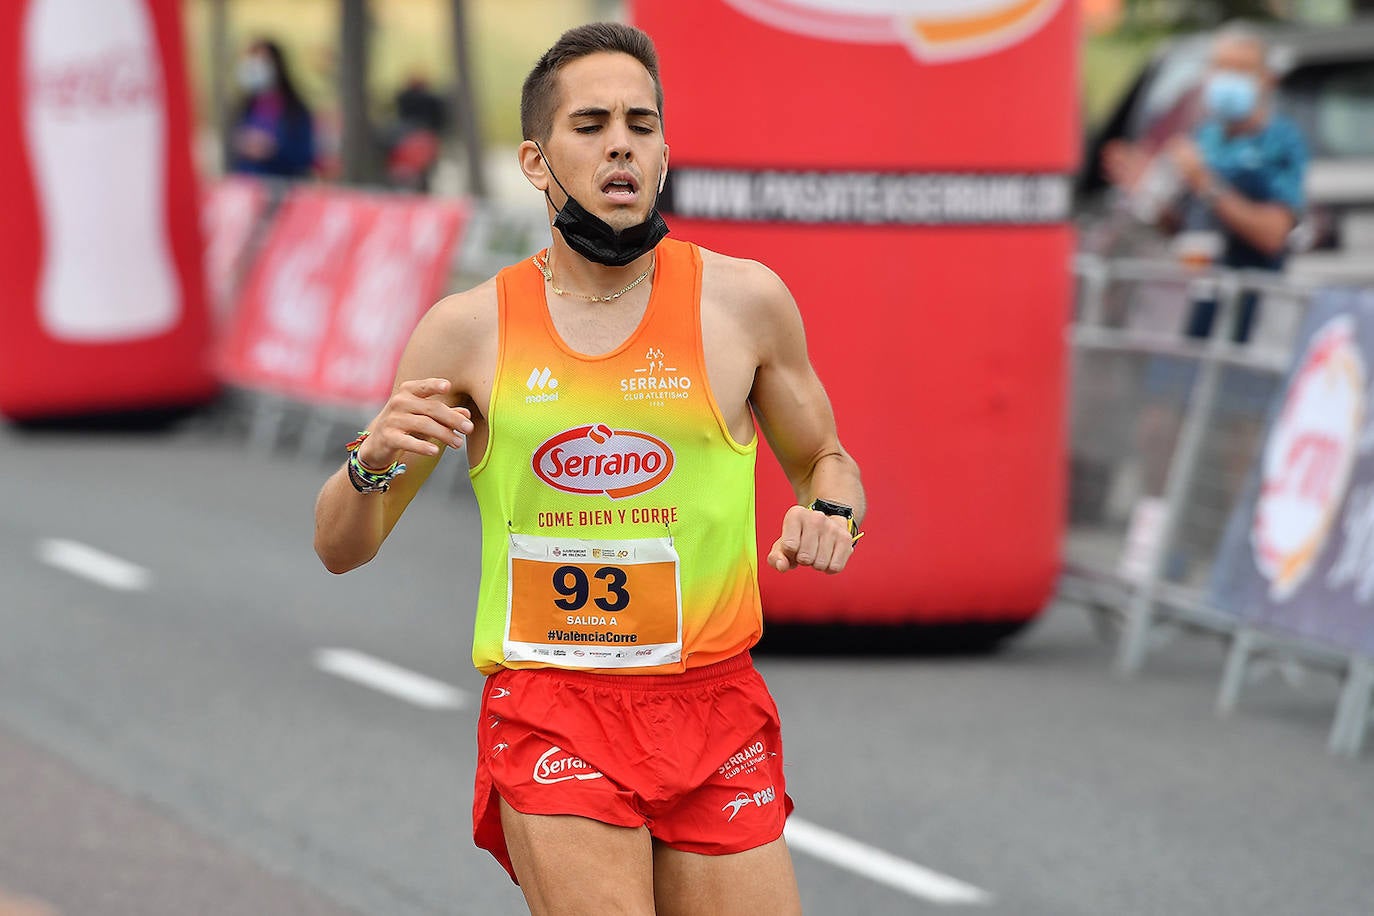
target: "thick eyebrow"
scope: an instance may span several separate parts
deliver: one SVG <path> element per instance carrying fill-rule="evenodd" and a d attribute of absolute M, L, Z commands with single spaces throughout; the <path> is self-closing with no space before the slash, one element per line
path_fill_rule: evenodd
<path fill-rule="evenodd" d="M 608 109 L 592 106 L 577 109 L 569 113 L 568 118 L 593 117 L 607 117 L 610 113 Z M 627 110 L 627 115 L 633 117 L 649 117 L 660 118 L 658 111 L 651 108 L 633 107 Z"/>

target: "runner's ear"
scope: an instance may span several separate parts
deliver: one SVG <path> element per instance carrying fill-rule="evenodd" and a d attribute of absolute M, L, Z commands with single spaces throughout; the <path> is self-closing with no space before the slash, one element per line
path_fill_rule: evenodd
<path fill-rule="evenodd" d="M 524 140 L 518 148 L 517 153 L 521 170 L 527 180 L 536 190 L 547 192 L 550 183 L 549 174 L 542 152 L 534 141 Z"/>

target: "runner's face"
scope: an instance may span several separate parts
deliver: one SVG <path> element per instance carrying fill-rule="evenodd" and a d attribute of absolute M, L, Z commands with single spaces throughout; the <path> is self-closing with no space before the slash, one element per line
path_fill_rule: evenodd
<path fill-rule="evenodd" d="M 618 230 L 643 222 L 651 211 L 668 156 L 652 78 L 641 63 L 623 53 L 597 53 L 570 62 L 559 70 L 560 98 L 545 151 L 560 182 L 585 208 Z M 562 191 L 550 180 L 549 192 L 558 207 L 564 204 Z"/>

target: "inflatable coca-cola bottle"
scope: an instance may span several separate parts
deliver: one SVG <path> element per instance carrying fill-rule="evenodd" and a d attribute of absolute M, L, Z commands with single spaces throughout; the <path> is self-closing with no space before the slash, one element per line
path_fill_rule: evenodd
<path fill-rule="evenodd" d="M 179 5 L 173 0 L 17 0 L 0 12 L 0 191 L 9 212 L 0 233 L 0 317 L 7 331 L 0 338 L 0 413 L 23 418 L 184 405 L 205 399 L 215 388 L 208 368 L 208 327 L 201 276 L 196 184 L 190 164 L 187 89 L 181 63 Z"/>

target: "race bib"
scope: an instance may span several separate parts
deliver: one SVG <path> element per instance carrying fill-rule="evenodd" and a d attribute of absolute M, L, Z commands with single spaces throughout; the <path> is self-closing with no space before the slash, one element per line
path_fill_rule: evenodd
<path fill-rule="evenodd" d="M 682 623 L 678 557 L 669 538 L 599 541 L 511 534 L 509 549 L 509 580 L 504 651 L 506 660 L 539 662 L 567 668 L 626 668 L 654 666 L 681 661 Z"/>

